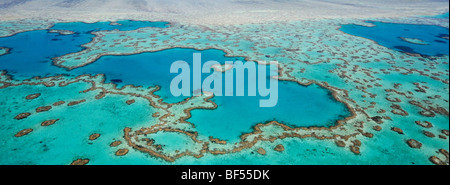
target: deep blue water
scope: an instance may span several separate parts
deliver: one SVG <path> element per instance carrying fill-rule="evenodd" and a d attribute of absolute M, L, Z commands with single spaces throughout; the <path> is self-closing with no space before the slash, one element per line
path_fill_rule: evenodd
<path fill-rule="evenodd" d="M 65 23 L 57 23 L 50 29 L 61 30 L 69 30 L 75 32 L 75 34 L 67 35 L 62 35 L 58 33 L 49 33 L 48 30 L 39 30 L 24 32 L 8 37 L 0 38 L 0 47 L 5 47 L 11 49 L 9 54 L 0 57 L 0 70 L 6 70 L 17 79 L 25 79 L 37 76 L 45 77 L 68 72 L 64 69 L 56 67 L 52 65 L 52 58 L 79 51 L 84 49 L 81 45 L 88 43 L 96 36 L 90 33 L 93 31 L 101 31 L 117 29 L 123 31 L 135 30 L 144 27 L 153 27 L 164 28 L 168 26 L 167 22 L 130 21 L 118 21 L 119 25 L 110 25 L 110 22 L 86 23 L 81 22 Z"/>
<path fill-rule="evenodd" d="M 195 125 L 197 130 L 202 134 L 217 137 L 221 139 L 231 140 L 236 139 L 243 133 L 251 132 L 253 126 L 259 123 L 275 120 L 296 127 L 323 126 L 329 127 L 335 125 L 335 121 L 351 115 L 346 107 L 341 103 L 333 99 L 329 91 L 320 87 L 313 85 L 306 87 L 293 82 L 279 82 L 279 94 L 278 103 L 275 107 L 265 108 L 259 107 L 259 100 L 269 98 L 260 96 L 257 92 L 257 96 L 248 96 L 247 72 L 246 71 L 245 88 L 245 96 L 240 97 L 234 96 L 217 96 L 212 99 L 219 107 L 214 110 L 193 110 L 191 119 L 187 120 Z M 212 49 L 201 51 L 192 49 L 178 48 L 166 50 L 157 52 L 145 53 L 127 56 L 106 56 L 102 57 L 95 63 L 70 71 L 79 74 L 85 73 L 92 74 L 96 74 L 101 73 L 106 75 L 107 82 L 116 81 L 117 84 L 122 85 L 130 84 L 148 86 L 159 85 L 162 89 L 155 94 L 162 96 L 165 102 L 172 103 L 179 102 L 187 98 L 182 96 L 178 97 L 172 96 L 169 89 L 171 80 L 179 74 L 170 74 L 169 72 L 172 62 L 180 60 L 187 61 L 192 67 L 193 59 L 193 53 L 202 53 L 202 64 L 210 60 L 214 60 L 223 63 L 226 61 L 244 61 L 243 58 L 239 58 L 225 57 L 225 52 L 220 50 Z M 202 79 L 205 79 L 210 74 L 202 74 Z M 265 73 L 269 75 L 269 67 Z M 192 77 L 191 80 L 191 91 L 193 91 L 192 84 Z M 234 82 L 236 85 L 236 77 Z"/>
<path fill-rule="evenodd" d="M 403 24 L 368 21 L 370 23 L 374 24 L 374 27 L 369 27 L 351 24 L 343 25 L 340 30 L 349 34 L 366 38 L 374 41 L 381 45 L 394 50 L 425 55 L 429 56 L 448 55 L 449 53 L 449 40 L 442 38 L 444 36 L 449 36 L 449 29 L 443 27 L 430 25 Z M 427 43 L 427 45 L 406 42 L 400 38 L 419 39 Z"/>
<path fill-rule="evenodd" d="M 50 29 L 55 30 L 69 30 L 75 32 L 79 34 L 88 33 L 98 31 L 109 31 L 117 29 L 117 30 L 124 31 L 129 31 L 139 29 L 139 28 L 150 27 L 167 28 L 169 24 L 168 22 L 159 22 L 139 21 L 127 20 L 123 20 L 121 21 L 116 21 L 120 25 L 115 24 L 111 24 L 111 22 L 97 22 L 93 23 L 75 22 L 62 23 L 58 23 L 51 27 Z"/>

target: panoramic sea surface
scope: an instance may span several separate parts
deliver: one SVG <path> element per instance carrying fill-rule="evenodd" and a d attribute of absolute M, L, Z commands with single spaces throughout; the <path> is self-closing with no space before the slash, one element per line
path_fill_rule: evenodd
<path fill-rule="evenodd" d="M 93 41 L 96 32 L 139 31 L 140 28 L 154 28 L 163 29 L 170 28 L 171 24 L 164 22 L 130 21 L 119 21 L 114 23 L 109 22 L 89 23 L 78 22 L 70 23 L 57 23 L 48 29 L 28 31 L 5 37 L 0 37 L 0 71 L 5 71 L 12 79 L 27 83 L 34 77 L 51 77 L 62 75 L 63 80 L 70 81 L 81 75 L 104 75 L 105 83 L 113 83 L 119 88 L 124 88 L 124 92 L 112 93 L 100 98 L 96 98 L 103 93 L 97 90 L 85 91 L 93 86 L 89 80 L 82 80 L 62 86 L 30 85 L 18 85 L 0 89 L 0 139 L 0 164 L 68 164 L 77 159 L 91 159 L 90 164 L 173 164 L 129 147 L 124 139 L 124 128 L 128 127 L 137 130 L 164 123 L 161 112 L 170 110 L 180 114 L 198 103 L 194 101 L 184 105 L 183 101 L 191 96 L 174 97 L 170 91 L 170 82 L 179 74 L 170 74 L 170 68 L 173 62 L 181 60 L 193 66 L 193 53 L 201 53 L 202 63 L 213 60 L 223 64 L 227 61 L 241 61 L 259 65 L 242 57 L 230 57 L 222 50 L 213 48 L 202 50 L 178 47 L 152 52 L 141 52 L 124 55 L 108 55 L 99 57 L 95 62 L 70 70 L 54 65 L 53 58 L 86 50 L 84 45 Z M 254 125 L 275 121 L 288 127 L 269 126 L 263 129 L 269 138 L 264 142 L 258 142 L 254 146 L 268 149 L 282 143 L 286 149 L 284 153 L 266 152 L 247 150 L 229 152 L 225 155 L 216 155 L 208 154 L 199 159 L 189 156 L 177 159 L 175 164 L 389 164 L 409 164 L 420 158 L 418 164 L 426 164 L 428 159 L 422 159 L 422 154 L 408 149 L 403 137 L 399 142 L 397 133 L 389 132 L 381 134 L 367 142 L 367 148 L 362 158 L 348 151 L 340 150 L 334 142 L 323 142 L 319 145 L 315 139 L 301 139 L 287 137 L 296 134 L 286 132 L 283 139 L 272 140 L 270 135 L 296 128 L 306 132 L 308 127 L 322 127 L 318 132 L 336 126 L 337 122 L 352 115 L 347 105 L 336 99 L 336 92 L 314 83 L 310 85 L 301 85 L 294 81 L 282 80 L 278 82 L 278 103 L 275 107 L 265 108 L 259 107 L 259 101 L 269 97 L 259 95 L 255 96 L 248 96 L 248 77 L 245 77 L 245 96 L 216 96 L 211 99 L 218 107 L 214 109 L 198 109 L 190 110 L 186 126 L 177 122 L 171 126 L 188 130 L 183 134 L 171 131 L 152 133 L 139 141 L 151 140 L 150 147 L 153 142 L 158 144 L 157 151 L 162 147 L 167 156 L 178 154 L 198 147 L 194 139 L 217 139 L 230 145 L 248 142 L 242 135 L 255 131 Z M 362 26 L 354 24 L 345 24 L 339 29 L 344 33 L 372 40 L 380 45 L 396 51 L 427 56 L 447 56 L 449 51 L 448 29 L 440 26 L 392 23 L 368 21 L 373 26 Z M 437 82 L 416 74 L 408 76 L 407 80 L 399 74 L 376 74 L 380 78 L 411 83 L 419 81 L 431 86 L 442 86 L 441 81 Z M 138 91 L 128 90 L 127 85 L 141 86 L 142 89 L 150 89 L 156 86 L 161 88 L 153 94 L 161 96 L 161 102 L 156 106 L 141 98 L 149 94 L 135 95 Z M 83 104 L 68 107 L 53 106 L 51 111 L 39 113 L 36 108 L 52 104 L 59 101 L 74 101 L 83 99 L 88 100 Z M 448 116 L 433 118 L 434 127 L 448 129 Z M 340 138 L 347 141 L 346 128 L 340 128 L 337 134 L 330 134 L 317 139 Z M 426 141 L 421 130 L 407 127 L 408 137 L 420 138 Z M 423 118 L 414 115 L 414 118 L 402 117 L 396 118 L 396 122 L 409 122 Z M 26 127 L 34 130 L 24 137 L 14 137 Z M 127 155 L 119 158 L 115 152 L 120 148 L 130 149 Z M 13 119 L 16 115 L 30 111 L 32 115 L 25 119 Z M 56 124 L 49 126 L 41 126 L 42 120 L 57 120 Z M 40 96 L 34 99 L 24 99 L 28 95 L 40 92 Z M 266 81 L 272 80 L 268 66 L 264 66 L 266 70 Z M 110 147 L 111 141 L 122 141 L 118 148 Z M 441 141 L 433 141 L 428 147 L 440 147 Z M 89 139 L 92 133 L 102 134 L 98 139 Z M 394 105 L 387 103 L 379 105 L 387 110 Z M 340 97 L 349 97 L 348 91 L 340 91 Z M 322 71 L 331 71 L 339 67 L 328 66 Z M 362 133 L 357 123 L 350 128 Z M 415 113 L 419 110 L 406 108 L 409 113 Z M 191 131 L 199 132 L 192 140 Z M 223 77 L 232 70 L 217 74 Z M 126 105 L 132 96 L 136 101 Z M 363 100 L 364 103 L 375 105 L 377 103 Z M 282 51 L 274 47 L 274 55 Z M 448 17 L 448 13 L 433 18 Z M 366 64 L 375 68 L 383 65 Z M 386 92 L 382 89 L 378 89 L 379 95 Z M 317 135 L 314 131 L 306 135 L 313 136 Z M 202 74 L 202 80 L 210 74 Z M 403 146 L 395 148 L 400 141 Z M 361 107 L 358 111 L 366 113 Z M 262 137 L 263 133 L 254 137 Z M 372 161 L 366 159 L 382 159 Z M 362 120 L 367 121 L 374 117 Z"/>

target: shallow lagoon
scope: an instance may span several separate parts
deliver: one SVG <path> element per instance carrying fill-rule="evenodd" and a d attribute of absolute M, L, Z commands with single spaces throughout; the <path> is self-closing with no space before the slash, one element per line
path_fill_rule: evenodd
<path fill-rule="evenodd" d="M 447 12 L 442 14 L 431 16 L 424 16 L 428 18 L 445 19 L 448 20 L 449 18 L 449 12 Z"/>

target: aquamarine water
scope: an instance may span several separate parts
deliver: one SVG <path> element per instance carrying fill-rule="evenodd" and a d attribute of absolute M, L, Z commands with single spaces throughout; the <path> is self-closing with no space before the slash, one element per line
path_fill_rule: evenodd
<path fill-rule="evenodd" d="M 345 25 L 344 24 L 340 30 L 346 33 L 370 39 L 381 45 L 394 50 L 431 56 L 445 55 L 449 55 L 449 40 L 441 37 L 445 36 L 449 36 L 449 29 L 443 27 L 431 25 L 403 24 L 368 21 L 367 22 L 375 25 L 370 27 L 352 24 Z M 420 44 L 408 42 L 402 39 L 400 38 L 418 39 L 425 42 L 427 44 Z"/>
<path fill-rule="evenodd" d="M 66 69 L 59 68 L 52 65 L 52 58 L 73 52 L 81 51 L 82 49 L 80 45 L 87 43 L 94 37 L 89 34 L 81 36 L 77 35 L 61 35 L 57 33 L 50 33 L 46 30 L 37 30 L 28 32 L 20 33 L 10 37 L 0 38 L 0 45 L 4 47 L 11 48 L 10 52 L 11 53 L 0 57 L 0 69 L 7 70 L 10 74 L 14 75 L 14 78 L 22 80 L 36 76 L 46 77 L 59 73 L 57 74 L 65 73 Z"/>

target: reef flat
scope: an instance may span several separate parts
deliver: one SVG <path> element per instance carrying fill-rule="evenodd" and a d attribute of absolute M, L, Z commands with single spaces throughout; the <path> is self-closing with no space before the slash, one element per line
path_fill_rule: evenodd
<path fill-rule="evenodd" d="M 128 22 L 70 23 L 54 22 L 44 29 L 38 21 L 32 30 L 12 34 L 10 22 L 0 22 L 5 29 L 0 36 L 0 48 L 10 48 L 8 54 L 0 56 L 0 102 L 1 164 L 388 164 L 448 164 L 449 136 L 449 73 L 448 40 L 441 30 L 448 32 L 448 20 L 431 17 L 407 17 L 403 18 L 373 18 L 371 23 L 361 19 L 328 19 L 295 21 L 287 23 L 265 23 L 221 26 L 213 25 L 185 25 L 180 23 L 154 22 Z M 194 52 L 200 52 L 205 60 L 278 61 L 280 86 L 280 105 L 273 110 L 252 110 L 252 100 L 248 97 L 230 99 L 206 94 L 202 96 L 174 98 L 168 93 L 169 63 L 185 59 Z M 394 37 L 404 44 L 413 44 L 415 53 L 384 45 L 373 38 L 345 30 L 347 25 L 363 29 L 376 28 L 384 23 L 417 25 L 428 32 L 426 38 L 399 33 Z M 431 43 L 427 38 L 433 36 L 446 53 L 421 48 L 435 46 L 403 41 L 401 38 L 416 38 Z M 425 33 L 417 29 L 410 29 L 414 33 Z M 268 65 L 263 61 L 258 65 Z"/>

